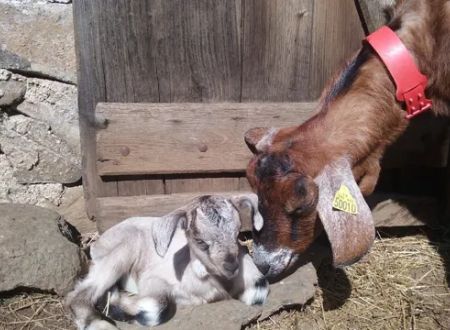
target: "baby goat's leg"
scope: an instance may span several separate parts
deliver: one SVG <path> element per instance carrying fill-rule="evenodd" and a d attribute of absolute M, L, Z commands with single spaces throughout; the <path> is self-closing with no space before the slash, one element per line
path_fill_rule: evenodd
<path fill-rule="evenodd" d="M 66 303 L 72 314 L 75 322 L 80 330 L 102 330 L 117 329 L 114 325 L 102 319 L 101 314 L 94 308 L 95 304 L 100 297 L 119 280 L 128 267 L 127 264 L 118 262 L 118 260 L 128 260 L 120 257 L 121 251 L 117 251 L 113 256 L 107 256 L 95 262 L 89 271 L 87 277 L 78 283 L 75 288 L 67 297 Z"/>
<path fill-rule="evenodd" d="M 132 295 L 126 292 L 114 292 L 110 300 L 110 315 L 113 319 L 120 320 L 135 321 L 141 325 L 146 326 L 155 326 L 169 320 L 173 315 L 175 311 L 175 305 L 172 299 L 171 294 L 170 285 L 164 280 L 143 274 L 139 281 L 138 294 Z"/>
<path fill-rule="evenodd" d="M 233 296 L 238 297 L 243 302 L 248 305 L 260 305 L 264 303 L 269 293 L 269 286 L 268 282 L 260 272 L 254 263 L 251 257 L 246 253 L 241 253 L 240 258 L 240 270 L 233 289 Z"/>

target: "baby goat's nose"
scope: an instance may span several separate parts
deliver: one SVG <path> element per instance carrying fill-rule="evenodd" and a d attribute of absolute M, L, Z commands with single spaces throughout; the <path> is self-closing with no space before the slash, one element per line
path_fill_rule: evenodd
<path fill-rule="evenodd" d="M 237 270 L 239 266 L 239 261 L 238 263 L 237 257 L 233 256 L 232 254 L 228 254 L 225 258 L 224 260 L 223 267 L 225 270 L 231 273 L 233 273 Z"/>
<path fill-rule="evenodd" d="M 231 273 L 235 273 L 239 266 L 239 263 L 236 261 L 232 262 L 224 262 L 223 264 L 223 268 L 227 271 Z"/>

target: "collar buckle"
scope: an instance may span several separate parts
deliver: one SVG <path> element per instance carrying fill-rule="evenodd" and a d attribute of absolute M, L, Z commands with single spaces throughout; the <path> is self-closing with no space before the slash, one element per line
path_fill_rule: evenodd
<path fill-rule="evenodd" d="M 395 32 L 385 25 L 368 36 L 365 40 L 370 45 L 384 65 L 389 73 L 396 86 L 396 99 L 400 102 L 405 102 L 407 113 L 406 118 L 410 119 L 418 115 L 431 108 L 432 104 L 432 100 L 425 98 L 425 90 L 427 83 L 427 77 L 420 72 L 411 54 Z"/>
<path fill-rule="evenodd" d="M 419 84 L 412 89 L 408 91 L 403 93 L 403 100 L 406 104 L 407 112 L 406 119 L 410 119 L 422 113 L 431 108 L 433 102 L 425 97 L 424 88 L 423 84 Z"/>

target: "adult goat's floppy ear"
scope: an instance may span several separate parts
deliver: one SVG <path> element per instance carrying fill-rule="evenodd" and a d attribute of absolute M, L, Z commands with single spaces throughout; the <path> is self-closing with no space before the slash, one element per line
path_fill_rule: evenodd
<path fill-rule="evenodd" d="M 341 158 L 331 164 L 326 166 L 322 171 L 315 179 L 319 189 L 319 198 L 317 207 L 318 213 L 331 245 L 333 260 L 335 266 L 344 266 L 356 262 L 369 251 L 373 243 L 375 235 L 375 229 L 371 211 L 364 199 L 357 184 L 354 179 L 350 163 L 346 158 Z"/>
<path fill-rule="evenodd" d="M 272 142 L 273 137 L 277 130 L 273 128 L 260 127 L 256 127 L 248 130 L 244 135 L 244 139 L 248 147 L 252 152 L 252 153 L 257 154 L 266 151 Z"/>
<path fill-rule="evenodd" d="M 234 206 L 235 206 L 239 213 L 241 224 L 241 229 L 244 231 L 251 231 L 253 227 L 255 230 L 259 231 L 263 228 L 264 221 L 258 209 L 258 198 L 256 194 L 249 193 L 245 195 L 241 196 L 234 197 L 231 199 Z"/>
<path fill-rule="evenodd" d="M 167 252 L 169 246 L 176 230 L 179 226 L 183 226 L 187 221 L 187 215 L 186 211 L 182 210 L 178 210 L 165 216 L 160 219 L 155 221 L 153 225 L 152 236 L 156 252 L 160 257 L 164 257 Z"/>

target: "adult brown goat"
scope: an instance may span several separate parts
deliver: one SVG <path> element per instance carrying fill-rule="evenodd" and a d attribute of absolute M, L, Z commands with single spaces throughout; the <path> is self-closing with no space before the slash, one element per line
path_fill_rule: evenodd
<path fill-rule="evenodd" d="M 264 220 L 264 224 L 254 224 L 255 262 L 268 277 L 278 275 L 295 262 L 297 256 L 305 251 L 325 228 L 333 250 L 334 264 L 339 265 L 349 264 L 357 260 L 369 250 L 374 238 L 374 228 L 370 212 L 362 196 L 373 193 L 380 171 L 380 160 L 387 146 L 397 139 L 409 124 L 403 104 L 398 102 L 395 96 L 396 88 L 386 68 L 368 44 L 364 46 L 335 78 L 321 96 L 317 113 L 302 125 L 280 129 L 254 128 L 246 133 L 245 140 L 254 155 L 247 168 L 247 178 L 259 197 L 259 208 Z M 398 35 L 412 55 L 420 71 L 429 78 L 426 93 L 433 102 L 433 113 L 437 115 L 450 115 L 450 0 L 406 0 L 398 2 L 388 26 Z M 331 206 L 334 196 L 343 183 L 347 188 L 347 195 L 359 210 L 354 214 L 334 210 Z"/>

